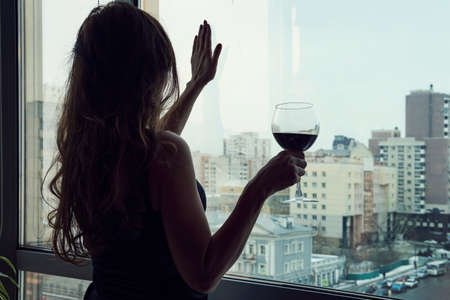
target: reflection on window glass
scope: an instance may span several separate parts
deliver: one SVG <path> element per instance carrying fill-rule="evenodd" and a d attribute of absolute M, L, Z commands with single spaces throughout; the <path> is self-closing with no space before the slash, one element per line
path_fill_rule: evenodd
<path fill-rule="evenodd" d="M 90 282 L 90 281 L 81 280 L 64 277 L 48 275 L 39 273 L 27 272 L 23 272 L 24 280 L 21 290 L 23 291 L 23 300 L 58 300 L 62 299 L 83 300 L 84 295 Z"/>
<path fill-rule="evenodd" d="M 47 222 L 47 215 L 52 204 L 42 200 L 40 189 L 41 183 L 50 164 L 56 149 L 55 139 L 57 118 L 64 91 L 70 64 L 70 57 L 78 29 L 91 10 L 98 4 L 104 4 L 110 1 L 84 0 L 75 1 L 65 0 L 22 0 L 22 10 L 24 25 L 21 33 L 24 46 L 22 50 L 23 63 L 21 67 L 23 81 L 21 81 L 23 92 L 22 100 L 24 104 L 24 135 L 22 148 L 24 153 L 24 193 L 23 197 L 25 206 L 22 215 L 23 223 L 24 243 L 30 246 L 49 247 L 48 241 L 50 232 Z M 44 188 L 44 197 L 49 198 L 48 190 Z"/>

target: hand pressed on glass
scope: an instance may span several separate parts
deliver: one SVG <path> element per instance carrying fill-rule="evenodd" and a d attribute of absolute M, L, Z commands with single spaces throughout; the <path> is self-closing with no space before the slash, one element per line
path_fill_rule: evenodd
<path fill-rule="evenodd" d="M 222 47 L 220 43 L 216 46 L 213 54 L 211 48 L 211 28 L 205 19 L 204 24 L 200 25 L 198 34 L 195 36 L 193 45 L 191 61 L 192 81 L 194 83 L 205 85 L 215 77 L 216 70 L 218 61 Z"/>

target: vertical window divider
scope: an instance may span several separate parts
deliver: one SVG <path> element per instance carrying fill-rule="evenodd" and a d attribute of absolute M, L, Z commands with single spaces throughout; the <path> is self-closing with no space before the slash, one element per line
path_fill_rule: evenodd
<path fill-rule="evenodd" d="M 19 150 L 18 145 L 18 45 L 17 41 L 18 33 L 17 29 L 18 19 L 17 1 L 13 0 L 2 0 L 0 3 L 0 256 L 6 256 L 15 266 L 17 262 L 16 252 L 18 244 L 18 157 Z M 4 284 L 12 300 L 18 299 L 18 291 L 11 283 L 5 281 Z M 10 274 L 11 272 L 6 264 L 0 264 L 0 272 Z"/>

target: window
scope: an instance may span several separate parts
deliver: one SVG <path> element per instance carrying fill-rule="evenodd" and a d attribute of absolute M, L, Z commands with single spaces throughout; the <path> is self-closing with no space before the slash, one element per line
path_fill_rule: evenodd
<path fill-rule="evenodd" d="M 22 272 L 24 280 L 23 292 L 30 297 L 29 299 L 38 299 L 37 296 L 41 295 L 40 299 L 46 299 L 46 297 L 53 299 L 83 299 L 85 293 L 91 281 L 74 279 L 66 277 L 56 276 L 31 272 Z"/>
<path fill-rule="evenodd" d="M 356 86 L 366 87 L 363 92 L 373 98 L 380 99 L 390 97 L 380 97 L 376 88 L 361 81 L 368 76 L 363 73 L 355 77 L 354 68 L 343 68 L 339 66 L 343 56 L 337 54 L 348 53 L 355 66 L 365 66 L 375 74 L 379 74 L 373 65 L 377 57 L 385 60 L 382 66 L 392 66 L 407 60 L 402 54 L 409 52 L 416 62 L 424 64 L 437 57 L 443 69 L 450 69 L 441 51 L 449 48 L 440 40 L 436 41 L 434 36 L 446 36 L 445 26 L 436 26 L 435 20 L 446 20 L 443 7 L 429 11 L 429 16 L 415 20 L 424 33 L 409 34 L 406 27 L 395 25 L 408 23 L 410 16 L 415 16 L 418 5 L 413 2 L 399 10 L 396 5 L 385 3 L 396 17 L 388 20 L 379 27 L 379 19 L 375 21 L 356 5 L 343 4 L 336 8 L 336 21 L 326 22 L 329 18 L 320 11 L 314 16 L 314 10 L 308 9 L 310 4 L 299 1 L 287 11 L 283 11 L 284 4 L 274 1 L 255 5 L 256 1 L 221 1 L 201 2 L 205 9 L 199 10 L 199 4 L 185 4 L 181 1 L 166 0 L 162 1 L 151 0 L 159 6 L 158 14 L 164 27 L 170 36 L 177 55 L 180 77 L 180 86 L 184 87 L 190 76 L 189 59 L 191 39 L 196 30 L 198 14 L 191 14 L 189 9 L 201 12 L 201 18 L 206 17 L 213 26 L 213 38 L 223 43 L 224 47 L 216 79 L 202 93 L 183 135 L 193 151 L 209 155 L 210 160 L 204 168 L 205 174 L 204 180 L 199 177 L 208 195 L 221 195 L 208 198 L 208 219 L 215 208 L 230 212 L 237 199 L 239 187 L 232 187 L 225 185 L 236 181 L 222 179 L 228 176 L 235 180 L 248 181 L 254 174 L 275 152 L 273 141 L 269 131 L 262 133 L 256 140 L 257 147 L 245 146 L 247 141 L 252 141 L 253 137 L 244 133 L 257 131 L 270 125 L 270 115 L 275 99 L 283 99 L 277 91 L 283 90 L 288 94 L 314 94 L 319 104 L 338 92 L 332 83 L 336 81 L 328 73 L 337 74 L 330 66 L 336 66 L 341 74 L 337 84 L 348 97 L 348 104 L 353 106 L 352 98 L 344 82 L 354 82 Z M 20 121 L 24 126 L 20 128 L 23 133 L 20 146 L 23 170 L 19 170 L 21 186 L 17 190 L 25 193 L 17 196 L 22 200 L 20 211 L 10 213 L 26 217 L 21 222 L 20 247 L 31 247 L 43 248 L 48 247 L 48 229 L 45 218 L 50 208 L 40 199 L 38 185 L 49 163 L 54 145 L 50 143 L 54 137 L 55 121 L 66 75 L 67 58 L 73 45 L 73 39 L 80 24 L 91 8 L 97 5 L 97 1 L 47 0 L 43 1 L 23 0 L 18 2 L 20 7 L 30 3 L 42 3 L 42 7 L 32 8 L 31 15 L 24 15 L 25 9 L 19 11 L 19 16 L 26 26 L 19 26 L 20 30 L 32 30 L 28 32 L 19 32 L 19 38 L 25 42 L 11 53 L 25 52 L 17 60 L 17 56 L 11 56 L 11 61 L 18 61 L 22 64 L 20 69 L 26 73 L 17 75 L 16 71 L 3 73 L 0 78 L 6 78 L 3 74 L 11 74 L 10 78 L 21 78 L 18 85 L 24 91 L 15 91 L 22 96 L 20 105 L 23 110 Z M 46 273 L 56 272 L 50 267 L 36 266 L 26 267 L 36 273 L 22 271 L 23 292 L 38 291 L 42 294 L 32 294 L 35 299 L 41 298 L 50 292 L 61 298 L 80 299 L 85 287 L 78 288 L 79 280 L 74 280 L 75 284 L 66 283 L 66 278 L 60 279 L 55 283 L 51 280 L 44 279 Z M 361 171 L 354 167 L 344 168 L 337 177 L 332 170 L 321 171 L 325 166 L 308 161 L 309 167 L 318 170 L 312 174 L 317 180 L 318 174 L 331 180 L 333 184 L 322 186 L 324 193 L 317 193 L 321 199 L 332 198 L 333 204 L 329 209 L 351 207 L 345 200 L 347 173 L 354 185 L 354 193 L 355 205 L 358 205 L 360 180 Z M 368 146 L 366 141 L 370 138 L 370 130 L 379 127 L 388 127 L 396 121 L 406 116 L 395 107 L 376 103 L 380 107 L 390 107 L 390 111 L 382 111 L 383 118 L 379 120 L 379 115 L 365 113 L 358 105 L 369 105 L 373 102 L 368 99 L 356 104 L 355 109 L 359 114 L 346 114 L 346 120 L 340 123 L 336 134 L 352 132 L 346 127 L 363 122 L 360 132 L 353 136 Z M 240 147 L 244 150 L 256 149 L 253 153 L 263 153 L 268 150 L 262 160 L 251 158 L 238 164 L 239 168 L 220 161 L 224 148 L 228 149 L 225 156 L 227 160 L 234 155 L 228 146 L 232 145 L 233 133 L 244 138 L 236 147 Z M 345 27 L 362 29 L 360 33 L 379 46 L 390 45 L 389 55 L 381 55 L 379 50 L 375 55 L 354 37 L 353 32 Z M 277 266 L 277 270 L 284 268 L 286 272 L 302 269 L 303 261 L 310 270 L 312 241 L 307 241 L 302 260 L 288 263 L 287 268 L 281 260 L 282 266 Z M 245 271 L 255 276 L 259 275 L 270 276 L 266 268 L 270 264 L 258 264 L 254 263 L 245 265 Z M 429 55 L 431 50 L 419 47 L 411 47 L 415 40 L 425 40 L 421 34 L 425 34 L 429 43 L 442 46 L 433 49 L 433 55 Z M 332 142 L 329 137 L 317 141 L 309 151 L 313 153 L 318 149 L 330 150 Z M 382 80 L 383 76 L 374 76 L 374 86 L 389 86 L 386 90 L 402 94 L 394 86 L 401 86 L 394 80 L 392 87 Z M 253 79 L 242 80 L 246 72 L 235 72 L 242 69 L 243 62 L 250 69 L 258 69 Z M 324 120 L 341 111 L 322 107 L 317 112 Z M 272 11 L 279 12 L 280 19 L 287 22 L 268 22 L 268 18 L 273 17 Z M 3 150 L 10 149 L 3 136 L 7 130 L 3 130 L 2 136 L 1 153 L 12 153 Z M 368 28 L 380 28 L 376 35 L 362 26 L 356 19 L 363 19 Z M 19 182 L 19 179 L 2 178 L 1 187 L 6 189 L 10 186 L 4 182 Z M 247 247 L 249 252 L 262 252 L 261 245 L 255 243 L 253 247 Z M 10 174 L 9 170 L 3 170 L 10 162 L 3 160 L 0 164 L 3 174 Z M 255 18 L 255 22 L 245 22 L 249 10 Z M 336 43 L 334 38 L 338 31 L 339 35 L 347 43 Z M 1 36 L 2 51 L 11 45 Z M 425 74 L 427 78 L 440 78 L 429 67 L 430 74 Z M 232 269 L 242 272 L 244 267 L 240 261 Z M 381 194 L 374 193 L 374 201 L 382 204 Z M 404 82 L 419 82 L 399 73 L 399 78 L 406 78 Z M 355 52 L 354 48 L 365 54 L 363 62 Z M 407 86 L 408 90 L 424 89 L 424 86 Z M 296 283 L 297 277 L 282 277 L 292 283 Z M 241 91 L 240 82 L 246 82 L 246 87 L 249 91 Z M 266 210 L 276 215 L 278 207 L 271 207 Z M 384 163 L 391 163 L 388 151 L 386 151 Z M 273 197 L 285 198 L 289 195 L 281 192 Z M 3 81 L 0 89 L 11 88 L 17 85 L 5 85 Z M 448 92 L 450 89 L 443 84 L 440 92 Z M 334 186 L 339 186 L 343 193 L 335 193 Z M 12 0 L 2 0 L 2 11 L 6 2 L 12 4 Z M 383 2 L 373 5 L 383 10 Z M 6 114 L 2 107 L 2 115 L 14 116 L 18 113 Z M 0 119 L 2 126 L 11 121 Z M 8 222 L 9 215 L 3 220 L 4 214 L 0 212 L 2 220 Z M 5 239 L 0 235 L 0 243 L 3 247 Z M 308 278 L 301 283 L 314 284 Z M 198 169 L 197 162 L 201 160 L 192 155 Z M 262 49 L 256 54 L 249 49 Z M 280 76 L 275 81 L 270 73 Z M 331 235 L 317 222 L 323 232 Z M 416 290 L 409 290 L 407 295 L 414 294 Z M 327 88 L 319 88 L 327 81 Z M 425 149 L 425 146 L 417 146 L 417 150 Z M 442 228 L 447 228 L 447 224 L 438 224 Z M 400 39 L 391 38 L 390 31 L 394 35 Z M 324 211 L 327 205 L 319 203 Z M 424 171 L 427 166 L 418 164 Z M 270 24 L 277 24 L 275 31 Z M 402 48 L 402 44 L 407 46 L 408 51 Z M 349 16 L 360 16 L 361 18 L 349 18 Z M 218 115 L 209 112 L 221 111 Z M 284 226 L 282 221 L 275 226 Z M 16 9 L 8 15 L 14 16 Z M 60 48 L 53 45 L 65 44 Z M 265 91 L 263 87 L 267 87 L 271 92 Z M 312 228 L 306 222 L 305 228 Z M 345 212 L 347 217 L 354 214 Z M 318 59 L 311 55 L 314 51 Z M 374 111 L 372 106 L 366 111 Z M 4 18 L 6 12 L 0 12 Z M 384 25 L 390 29 L 384 31 Z M 232 140 L 228 144 L 223 140 Z M 399 193 L 405 190 L 399 187 Z M 415 167 L 408 163 L 408 168 Z M 60 23 L 62 17 L 66 22 Z M 334 234 L 336 227 L 330 231 Z M 175 10 L 173 5 L 180 6 Z M 311 18 L 318 22 L 310 22 Z M 448 136 L 446 131 L 442 136 Z M 308 187 L 305 181 L 303 187 Z M 2 70 L 6 68 L 2 63 Z M 143 0 L 139 3 L 150 1 Z M 180 17 L 182 11 L 184 16 Z M 388 149 L 390 145 L 383 148 Z"/>
<path fill-rule="evenodd" d="M 324 214 L 322 217 L 322 221 L 326 221 L 326 216 Z"/>
<path fill-rule="evenodd" d="M 286 244 L 284 246 L 284 254 L 289 254 L 289 246 L 290 245 Z"/>
<path fill-rule="evenodd" d="M 316 204 L 312 204 L 312 209 L 317 209 L 317 205 Z"/>
<path fill-rule="evenodd" d="M 312 174 L 313 177 L 317 177 L 317 172 L 315 171 L 313 171 Z"/>
<path fill-rule="evenodd" d="M 304 214 L 303 217 L 305 220 L 308 219 L 308 215 Z"/>
<path fill-rule="evenodd" d="M 266 251 L 264 250 L 266 250 L 266 246 L 264 245 L 260 245 L 260 255 L 265 255 Z"/>
<path fill-rule="evenodd" d="M 303 205 L 303 208 L 307 209 L 308 207 L 308 206 L 305 202 Z"/>
<path fill-rule="evenodd" d="M 317 220 L 317 215 L 312 215 L 312 219 L 315 220 Z"/>
<path fill-rule="evenodd" d="M 317 183 L 315 182 L 313 182 L 312 185 L 313 188 L 317 187 Z"/>
<path fill-rule="evenodd" d="M 297 244 L 297 252 L 302 252 L 303 250 L 303 242 L 299 241 Z"/>
<path fill-rule="evenodd" d="M 266 265 L 264 264 L 259 264 L 258 267 L 258 273 L 263 275 L 266 274 Z"/>
<path fill-rule="evenodd" d="M 326 188 L 326 183 L 323 182 L 321 185 L 322 185 L 322 188 Z"/>
<path fill-rule="evenodd" d="M 312 193 L 312 197 L 313 199 L 317 199 L 317 194 L 316 193 Z"/>
<path fill-rule="evenodd" d="M 297 208 L 300 209 L 301 209 L 301 203 L 297 203 Z"/>
<path fill-rule="evenodd" d="M 284 272 L 287 273 L 289 272 L 289 265 L 290 264 L 286 263 L 284 265 Z"/>
<path fill-rule="evenodd" d="M 254 254 L 254 245 L 250 244 L 249 247 L 249 254 Z"/>
<path fill-rule="evenodd" d="M 306 187 L 304 188 L 308 187 L 308 183 L 307 182 L 303 182 L 303 187 Z"/>

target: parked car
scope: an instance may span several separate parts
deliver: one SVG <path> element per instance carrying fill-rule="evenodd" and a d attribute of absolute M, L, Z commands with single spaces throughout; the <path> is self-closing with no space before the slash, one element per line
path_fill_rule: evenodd
<path fill-rule="evenodd" d="M 373 293 L 377 290 L 377 286 L 374 284 L 370 284 L 372 285 L 369 285 L 367 289 L 366 288 L 365 293 Z"/>
<path fill-rule="evenodd" d="M 424 278 L 428 276 L 428 273 L 426 269 L 422 269 L 418 271 L 417 274 L 417 278 L 420 278 L 418 279 Z"/>
<path fill-rule="evenodd" d="M 404 282 L 402 281 L 397 281 L 392 285 L 391 290 L 392 292 L 396 293 L 400 293 L 406 291 L 407 288 Z"/>
<path fill-rule="evenodd" d="M 418 286 L 418 282 L 417 279 L 413 278 L 409 278 L 405 283 L 405 285 L 409 288 L 413 288 Z"/>
<path fill-rule="evenodd" d="M 386 281 L 385 279 L 382 283 L 382 287 L 389 288 L 392 286 L 393 282 L 393 280 L 387 279 Z"/>
<path fill-rule="evenodd" d="M 403 275 L 405 276 L 401 276 L 396 279 L 396 281 L 399 281 L 404 282 L 409 279 L 409 275 Z"/>

